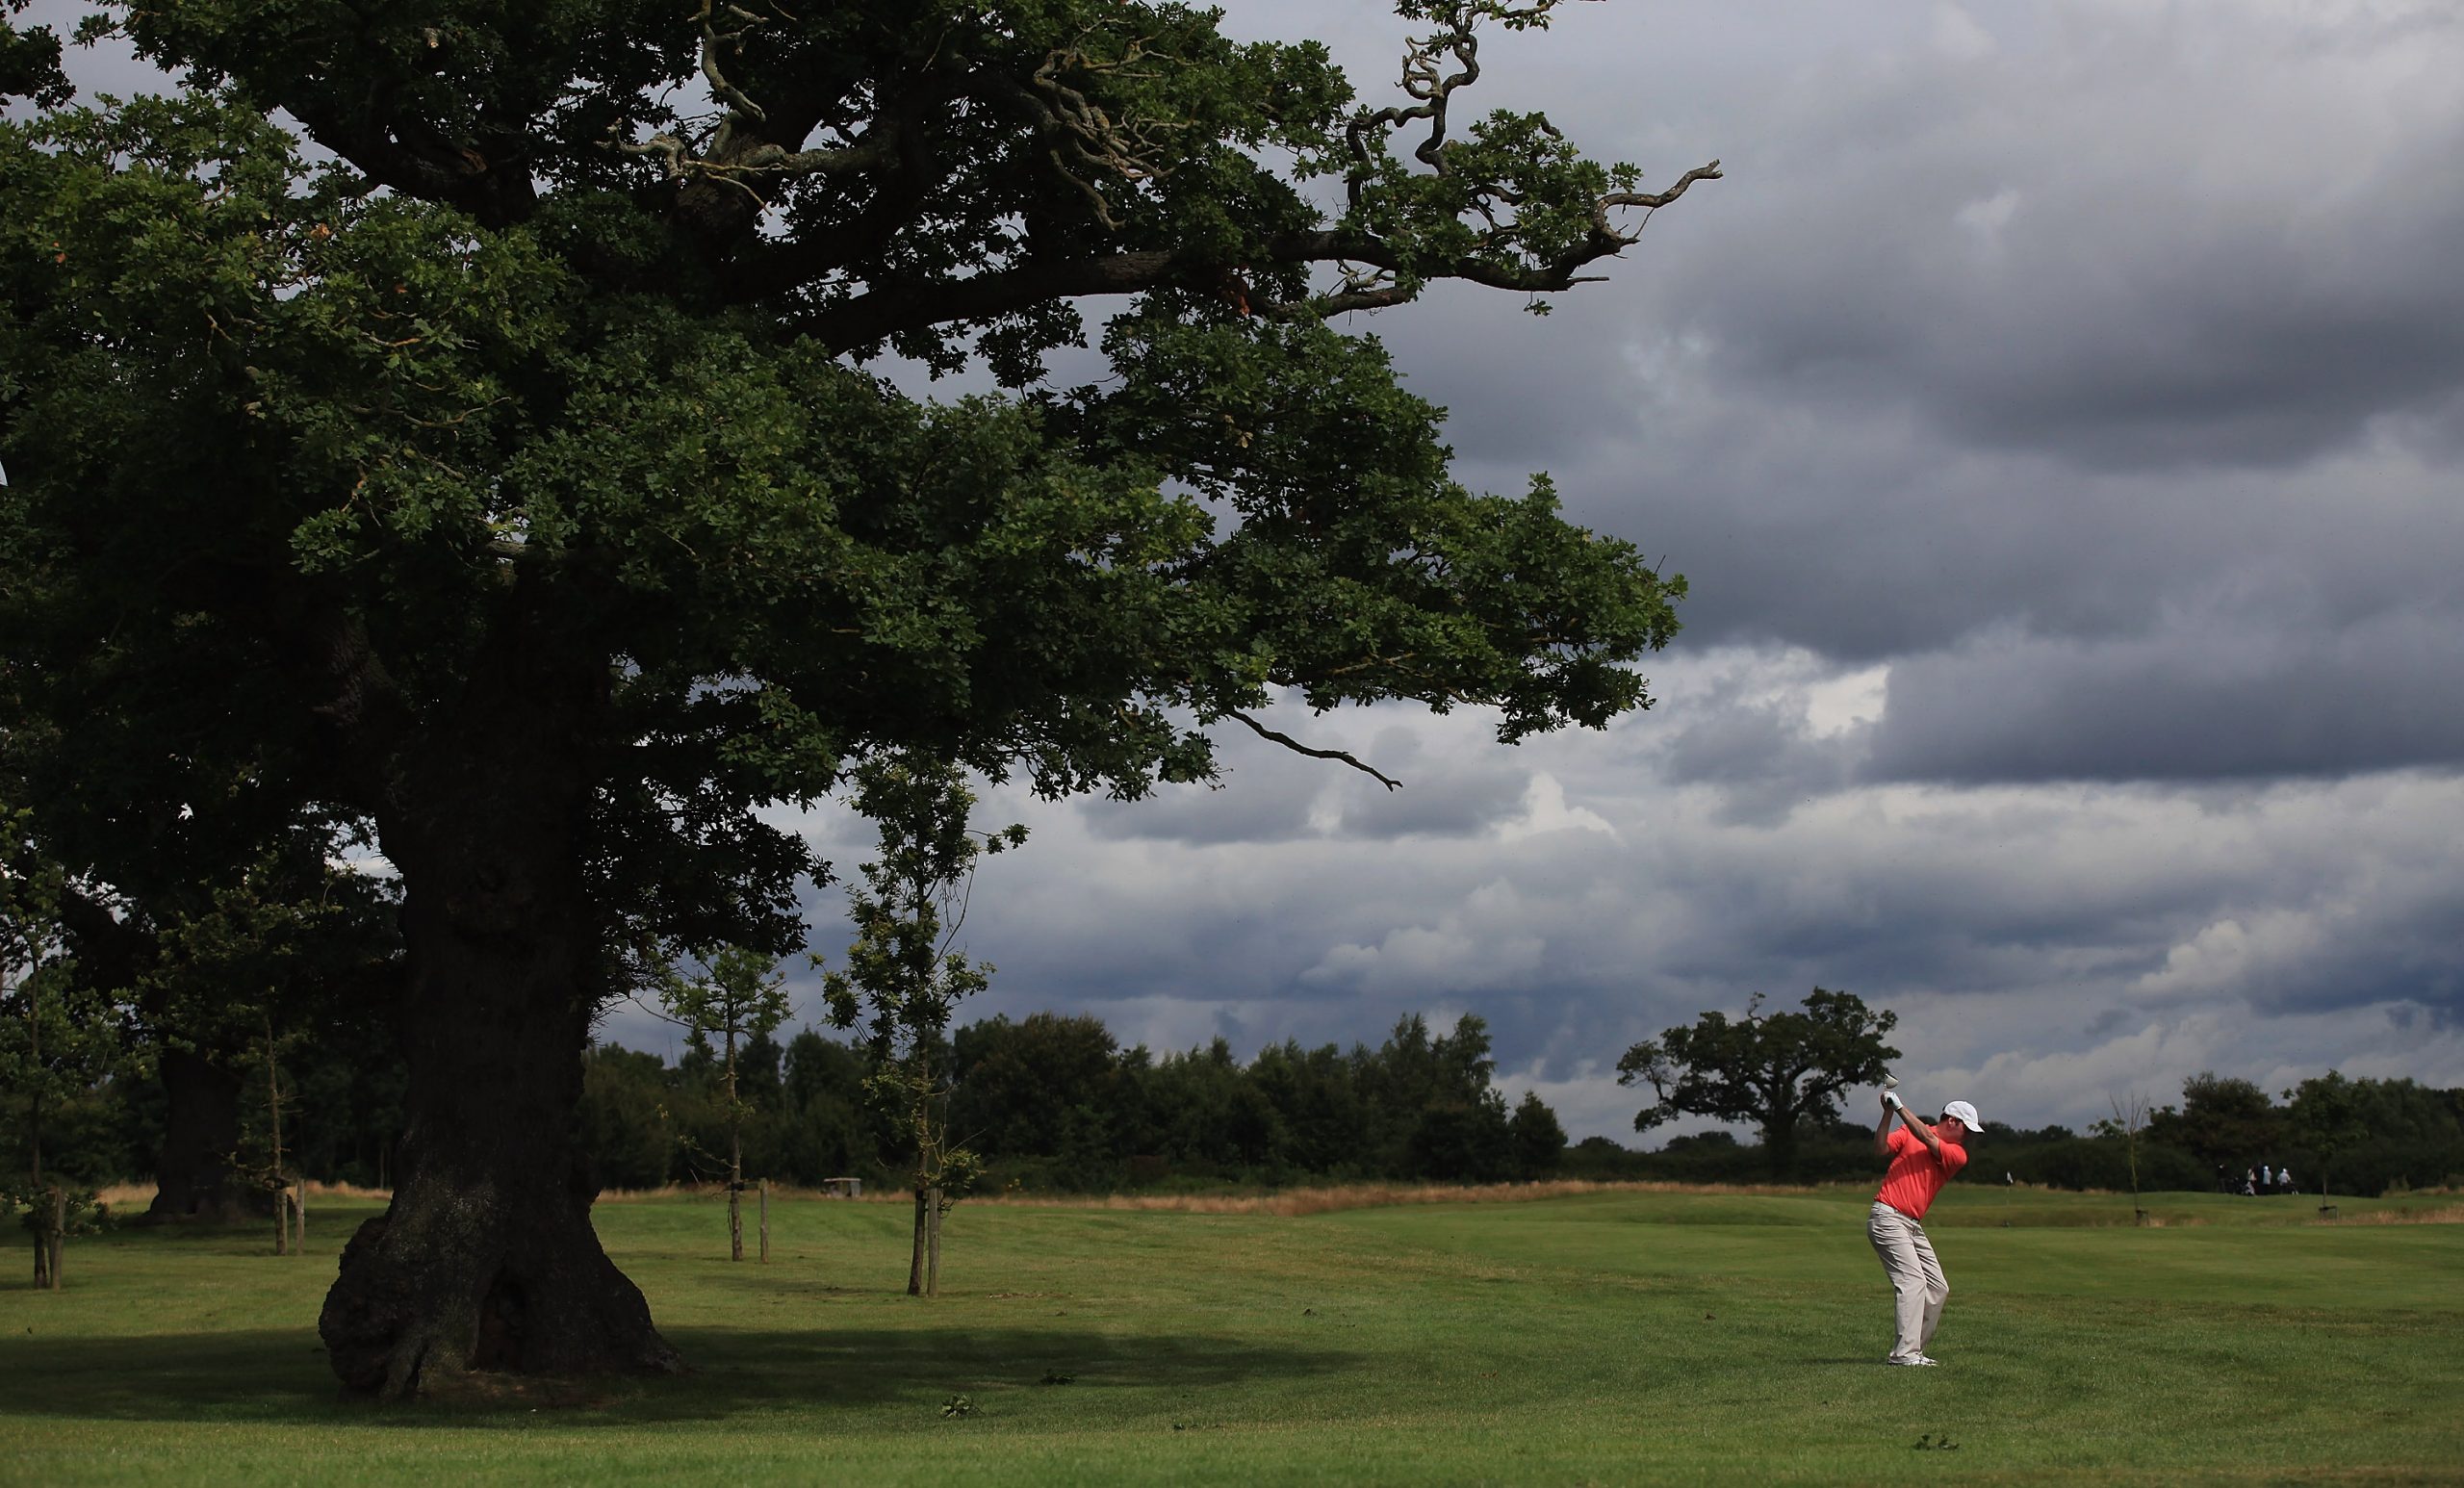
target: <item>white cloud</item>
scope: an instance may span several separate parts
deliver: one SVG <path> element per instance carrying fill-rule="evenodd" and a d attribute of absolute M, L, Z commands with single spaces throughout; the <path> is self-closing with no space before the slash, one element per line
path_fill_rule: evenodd
<path fill-rule="evenodd" d="M 1519 820 L 1501 824 L 1500 834 L 1509 840 L 1564 832 L 1591 832 L 1617 838 L 1617 829 L 1597 812 L 1584 807 L 1569 806 L 1563 786 L 1551 775 L 1545 772 L 1534 774 L 1526 801 L 1526 814 Z"/>

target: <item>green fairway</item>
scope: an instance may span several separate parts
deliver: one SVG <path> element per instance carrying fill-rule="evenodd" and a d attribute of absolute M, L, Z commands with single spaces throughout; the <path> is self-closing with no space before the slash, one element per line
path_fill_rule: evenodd
<path fill-rule="evenodd" d="M 121 1234 L 69 1250 L 64 1294 L 0 1284 L 0 1482 L 449 1481 L 1256 1482 L 2443 1481 L 2464 1480 L 2464 1225 L 2351 1222 L 2391 1203 L 2346 1203 L 2344 1223 L 2311 1223 L 2315 1200 L 2159 1195 L 2156 1229 L 2111 1224 L 2128 1200 L 1967 1188 L 1948 1193 L 1931 1224 L 1954 1289 L 1932 1371 L 1886 1369 L 1887 1290 L 1862 1234 L 1867 1190 L 1741 1195 L 1619 1192 L 1521 1203 L 1415 1205 L 1293 1217 L 963 1205 L 948 1220 L 947 1296 L 928 1302 L 903 1296 L 906 1207 L 806 1200 L 775 1206 L 773 1264 L 728 1264 L 720 1208 L 689 1198 L 600 1206 L 600 1231 L 698 1373 L 487 1402 L 384 1409 L 340 1401 L 317 1346 L 314 1318 L 346 1226 L 371 1210 L 324 1204 L 310 1257 L 276 1260 L 257 1234 Z"/>

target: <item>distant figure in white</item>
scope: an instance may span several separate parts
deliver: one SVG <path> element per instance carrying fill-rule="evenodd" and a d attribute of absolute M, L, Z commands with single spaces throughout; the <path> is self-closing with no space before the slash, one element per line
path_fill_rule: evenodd
<path fill-rule="evenodd" d="M 1949 1177 L 1967 1163 L 1967 1138 L 1982 1127 L 1976 1109 L 1968 1101 L 1951 1101 L 1938 1125 L 1931 1126 L 1908 1111 L 1894 1090 L 1884 1090 L 1884 1113 L 1874 1138 L 1874 1152 L 1890 1163 L 1871 1211 L 1868 1235 L 1892 1285 L 1895 1297 L 1896 1336 L 1887 1365 L 1930 1368 L 1938 1362 L 1924 1352 L 1936 1331 L 1950 1289 L 1921 1220 Z M 1902 1124 L 1892 1130 L 1893 1116 Z"/>

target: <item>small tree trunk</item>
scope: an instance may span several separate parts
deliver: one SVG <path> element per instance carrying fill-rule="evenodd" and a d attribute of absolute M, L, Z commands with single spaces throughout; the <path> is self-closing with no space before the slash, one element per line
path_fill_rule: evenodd
<path fill-rule="evenodd" d="M 295 1226 L 294 1241 L 294 1253 L 305 1253 L 305 1180 L 303 1175 L 293 1186 L 289 1194 L 289 1202 Z"/>
<path fill-rule="evenodd" d="M 43 1094 L 40 1080 L 41 1055 L 38 989 L 28 987 L 26 1002 L 31 1071 L 36 1085 L 30 1096 L 28 1135 L 31 1166 L 32 1191 L 38 1195 L 42 1191 L 42 1150 Z"/>
<path fill-rule="evenodd" d="M 289 1189 L 284 1164 L 278 1065 L 270 1011 L 264 1020 L 271 1151 L 270 1169 L 274 1185 L 275 1253 L 278 1257 L 288 1255 L 291 1221 Z"/>
<path fill-rule="evenodd" d="M 925 1296 L 924 1290 L 927 1256 L 927 1219 L 928 1190 L 920 1185 L 914 1191 L 914 1203 L 912 1247 L 908 1291 L 909 1296 Z"/>
<path fill-rule="evenodd" d="M 731 1261 L 740 1263 L 744 1258 L 740 1200 L 743 1188 L 735 1062 L 735 1032 L 731 1024 L 725 1035 L 726 1064 L 726 1094 L 729 1115 L 730 1159 L 728 1203 Z"/>
<path fill-rule="evenodd" d="M 38 1191 L 35 1196 L 35 1211 L 32 1228 L 34 1246 L 34 1286 L 36 1290 L 53 1290 L 59 1286 L 58 1270 L 59 1247 L 54 1241 L 54 1231 L 62 1221 L 54 1217 L 60 1212 L 52 1201 L 58 1191 Z"/>
<path fill-rule="evenodd" d="M 940 1255 L 941 1223 L 943 1212 L 942 1193 L 938 1186 L 929 1190 L 927 1223 L 927 1268 L 925 1285 L 925 1296 L 937 1297 L 937 1282 Z"/>
<path fill-rule="evenodd" d="M 770 1180 L 766 1179 L 760 1181 L 759 1201 L 759 1262 L 766 1265 L 769 1259 L 769 1241 L 768 1207 L 770 1192 Z"/>

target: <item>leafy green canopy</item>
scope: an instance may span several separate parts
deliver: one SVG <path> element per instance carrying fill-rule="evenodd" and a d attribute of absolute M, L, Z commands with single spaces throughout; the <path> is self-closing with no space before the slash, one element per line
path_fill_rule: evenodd
<path fill-rule="evenodd" d="M 60 64 L 62 53 L 59 38 L 48 27 L 36 26 L 20 30 L 11 18 L 27 9 L 32 0 L 0 0 L 0 100 L 24 96 L 48 107 L 65 103 L 73 94 Z"/>
<path fill-rule="evenodd" d="M 1536 295 L 1565 290 L 1714 164 L 1656 194 L 1582 157 L 1537 115 L 1451 119 L 1484 28 L 1546 25 L 1556 3 L 1401 4 L 1431 30 L 1407 55 L 1405 104 L 1361 107 L 1319 45 L 1233 44 L 1206 10 L 1116 0 L 893 0 L 788 9 L 587 0 L 530 6 L 197 0 L 103 13 L 185 81 L 176 97 L 49 110 L 0 139 L 0 591 L 8 730 L 42 741 L 57 799 L 96 835 L 83 860 L 106 863 L 211 779 L 287 807 L 394 821 L 460 778 L 561 768 L 586 783 L 596 902 L 648 934 L 696 946 L 792 944 L 796 880 L 819 866 L 759 810 L 819 798 L 853 759 L 910 747 L 1057 795 L 1208 778 L 1211 727 L 1249 716 L 1289 687 L 1315 708 L 1398 698 L 1496 708 L 1502 740 L 1650 705 L 1630 663 L 1670 637 L 1683 580 L 1656 575 L 1633 547 L 1564 524 L 1545 479 L 1520 499 L 1470 493 L 1449 478 L 1437 409 L 1400 391 L 1381 346 L 1325 319 L 1406 302 L 1442 277 Z M 883 348 L 951 370 L 980 359 L 1019 394 L 921 403 L 862 369 Z M 1084 298 L 1110 295 L 1110 381 L 1066 391 L 1037 386 L 1042 353 L 1082 339 Z"/>

